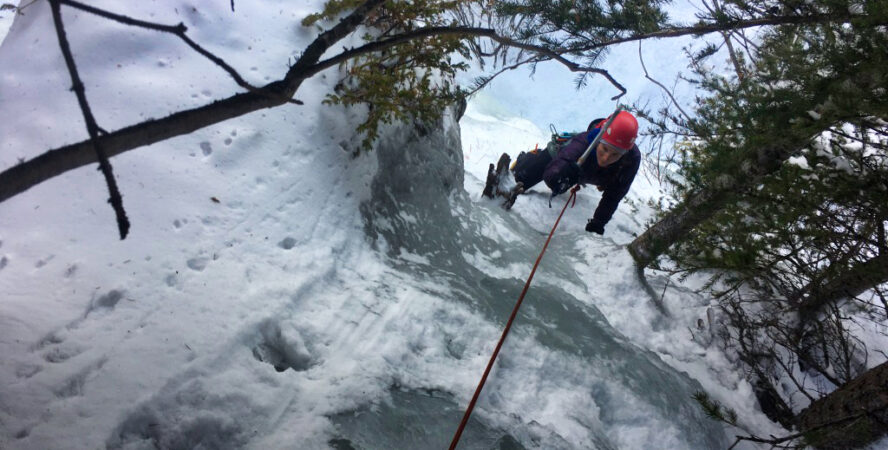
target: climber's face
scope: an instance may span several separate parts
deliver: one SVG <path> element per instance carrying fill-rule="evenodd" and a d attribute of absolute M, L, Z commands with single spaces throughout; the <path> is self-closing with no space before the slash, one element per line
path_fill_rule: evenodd
<path fill-rule="evenodd" d="M 596 150 L 598 163 L 600 167 L 606 167 L 618 161 L 627 151 L 604 142 L 599 142 Z"/>

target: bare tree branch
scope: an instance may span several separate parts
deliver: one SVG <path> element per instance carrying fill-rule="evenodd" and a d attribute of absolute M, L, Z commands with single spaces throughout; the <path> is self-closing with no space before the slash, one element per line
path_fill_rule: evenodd
<path fill-rule="evenodd" d="M 622 93 L 612 98 L 613 101 L 626 94 L 626 89 L 609 74 L 606 70 L 583 66 L 567 59 L 562 55 L 568 52 L 567 50 L 559 52 L 540 46 L 517 41 L 507 37 L 500 36 L 494 29 L 469 27 L 428 27 L 409 32 L 387 39 L 367 44 L 357 48 L 347 50 L 329 59 L 317 63 L 317 72 L 360 55 L 375 52 L 409 41 L 434 36 L 467 36 L 486 37 L 506 46 L 525 50 L 552 60 L 559 62 L 574 72 L 587 72 L 601 74 Z"/>
<path fill-rule="evenodd" d="M 668 88 L 658 81 L 650 76 L 646 68 L 643 57 L 642 50 L 641 41 L 639 41 L 639 47 L 638 52 L 640 61 L 646 78 L 661 88 L 668 96 L 676 107 L 680 112 L 685 119 L 685 120 L 689 121 L 690 117 L 682 108 L 678 102 L 674 97 L 672 93 Z"/>
<path fill-rule="evenodd" d="M 223 60 L 205 49 L 193 41 L 186 35 L 187 27 L 182 23 L 175 25 L 166 25 L 148 22 L 113 13 L 88 5 L 83 4 L 73 0 L 59 0 L 61 3 L 122 24 L 168 33 L 175 35 L 181 39 L 190 47 L 226 71 L 235 81 L 240 86 L 250 91 L 256 91 L 258 88 L 248 83 L 240 76 L 238 72 Z"/>
<path fill-rule="evenodd" d="M 531 63 L 544 61 L 534 57 L 532 57 L 527 59 L 520 61 L 512 65 L 504 67 L 489 77 L 485 79 L 485 81 L 466 93 L 467 96 L 470 96 L 481 90 L 494 79 L 500 75 L 508 71 L 517 69 L 519 67 Z"/>
<path fill-rule="evenodd" d="M 273 82 L 250 92 L 237 94 L 204 106 L 174 113 L 164 118 L 145 121 L 101 136 L 96 140 L 103 148 L 107 156 L 111 157 L 129 150 L 193 132 L 199 129 L 258 110 L 282 105 L 290 100 L 303 80 L 318 72 L 310 70 L 328 48 L 353 31 L 371 11 L 381 5 L 385 0 L 368 0 L 332 28 L 318 36 L 289 70 L 285 79 Z M 96 162 L 96 158 L 91 141 L 84 141 L 47 151 L 33 159 L 14 166 L 0 173 L 0 202 L 26 190 L 33 186 L 70 170 Z"/>
<path fill-rule="evenodd" d="M 109 201 L 115 211 L 121 240 L 126 238 L 130 227 L 130 223 L 123 206 L 122 198 L 115 180 L 112 167 L 98 139 L 99 130 L 85 94 L 85 88 L 79 76 L 75 62 L 68 43 L 61 15 L 60 0 L 50 0 L 51 9 L 57 36 L 62 53 L 72 81 L 72 90 L 74 91 L 83 114 L 87 129 L 90 136 L 89 144 L 93 148 L 99 163 L 99 167 L 105 178 L 109 191 L 110 197 Z"/>
<path fill-rule="evenodd" d="M 380 6 L 385 0 L 367 0 L 332 28 L 317 37 L 290 68 L 284 78 L 245 93 L 240 93 L 204 106 L 174 113 L 165 118 L 146 121 L 107 134 L 97 139 L 109 157 L 136 148 L 192 132 L 207 126 L 257 110 L 281 105 L 289 102 L 304 80 L 347 59 L 343 54 L 319 63 L 323 54 L 337 42 L 355 30 L 372 10 Z M 47 151 L 31 160 L 12 167 L 0 173 L 0 202 L 57 175 L 96 161 L 90 143 L 86 141 Z M 674 37 L 694 34 L 698 35 L 730 29 L 740 29 L 766 25 L 846 22 L 863 16 L 849 15 L 776 16 L 745 21 L 734 21 L 668 29 L 605 41 L 582 48 L 571 49 L 571 53 L 593 50 L 621 43 L 653 38 Z M 583 67 L 562 57 L 567 51 L 558 52 L 542 47 L 515 41 L 498 35 L 492 29 L 468 28 L 426 28 L 401 37 L 396 37 L 347 51 L 350 57 L 396 45 L 408 39 L 444 34 L 485 37 L 557 60 L 572 70 L 599 73 L 608 78 L 615 86 L 619 86 L 606 71 Z"/>

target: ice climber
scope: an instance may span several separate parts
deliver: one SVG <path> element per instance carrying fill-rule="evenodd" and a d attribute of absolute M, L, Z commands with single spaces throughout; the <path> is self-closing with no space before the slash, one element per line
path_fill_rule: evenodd
<path fill-rule="evenodd" d="M 483 195 L 493 199 L 498 195 L 505 197 L 504 208 L 510 209 L 518 195 L 543 180 L 551 190 L 553 196 L 563 193 L 576 184 L 593 184 L 603 193 L 592 218 L 586 224 L 585 230 L 602 235 L 606 224 L 610 221 L 620 202 L 628 192 L 640 165 L 641 157 L 639 149 L 635 144 L 638 130 L 638 121 L 630 112 L 620 111 L 605 131 L 600 129 L 606 123 L 606 119 L 597 119 L 591 122 L 586 132 L 579 133 L 569 138 L 564 137 L 565 144 L 559 143 L 557 137 L 544 149 L 521 153 L 509 170 L 510 157 L 505 153 L 501 156 L 495 169 L 491 163 Z M 595 149 L 581 166 L 577 162 L 599 133 L 603 133 Z"/>

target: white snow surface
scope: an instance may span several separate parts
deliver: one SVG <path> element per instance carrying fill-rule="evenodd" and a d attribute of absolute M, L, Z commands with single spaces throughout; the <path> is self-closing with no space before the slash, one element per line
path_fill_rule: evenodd
<path fill-rule="evenodd" d="M 305 103 L 261 111 L 114 157 L 112 163 L 133 228 L 121 242 L 104 182 L 94 164 L 64 173 L 0 204 L 0 449 L 121 448 L 441 448 L 448 444 L 534 260 L 565 199 L 556 198 L 550 210 L 545 188 L 520 198 L 510 213 L 479 197 L 487 167 L 505 150 L 513 155 L 548 141 L 539 113 L 529 120 L 521 100 L 497 98 L 509 89 L 484 91 L 472 100 L 457 127 L 450 114 L 427 143 L 406 125 L 387 127 L 375 151 L 352 157 L 360 139 L 352 133 L 364 113 L 320 104 L 340 76 L 335 68 L 306 81 L 295 97 Z M 624 247 L 652 214 L 645 200 L 662 195 L 641 173 L 602 238 L 582 231 L 600 196 L 595 189 L 585 189 L 563 219 L 464 436 L 463 448 L 718 448 L 741 432 L 706 420 L 688 395 L 701 388 L 737 412 L 750 431 L 781 433 L 758 410 L 749 386 L 696 328 L 697 319 L 706 317 L 707 300 L 674 283 L 664 290 L 665 317 L 643 292 Z M 97 122 L 108 131 L 233 95 L 240 90 L 226 74 L 172 36 L 116 24 L 64 6 L 63 17 Z M 37 1 L 17 16 L 0 48 L 0 170 L 88 136 L 52 28 L 48 2 Z M 224 59 L 257 85 L 281 77 L 292 57 L 319 33 L 298 21 L 321 7 L 321 0 L 237 2 L 233 13 L 228 2 L 102 2 L 90 3 L 153 22 L 187 24 L 191 37 Z M 586 125 L 590 112 L 582 110 L 567 128 Z M 551 102 L 578 96 L 569 86 Z M 655 288 L 662 290 L 666 280 L 651 276 Z M 623 60 L 638 58 L 632 46 Z"/>

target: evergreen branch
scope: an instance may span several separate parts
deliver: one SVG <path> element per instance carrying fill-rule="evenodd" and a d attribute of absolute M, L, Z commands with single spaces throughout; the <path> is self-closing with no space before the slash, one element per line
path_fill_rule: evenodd
<path fill-rule="evenodd" d="M 484 80 L 475 85 L 472 90 L 466 92 L 466 95 L 469 96 L 473 95 L 484 88 L 494 79 L 500 75 L 508 71 L 517 69 L 519 67 L 530 63 L 543 62 L 535 57 L 532 57 L 509 66 L 503 68 L 490 76 L 482 78 Z"/>
<path fill-rule="evenodd" d="M 75 93 L 86 124 L 87 130 L 90 137 L 90 143 L 94 150 L 99 163 L 99 169 L 103 174 L 109 190 L 110 197 L 109 201 L 115 212 L 121 240 L 125 239 L 130 228 L 130 224 L 123 206 L 122 197 L 120 193 L 113 174 L 113 169 L 99 140 L 99 129 L 92 112 L 85 94 L 85 89 L 80 77 L 68 42 L 61 15 L 60 0 L 50 0 L 50 4 L 55 28 L 59 43 L 72 83 L 72 89 Z"/>
<path fill-rule="evenodd" d="M 97 140 L 106 150 L 108 157 L 139 147 L 191 132 L 204 127 L 263 108 L 268 108 L 289 102 L 304 80 L 335 63 L 328 59 L 324 67 L 319 65 L 320 59 L 327 50 L 358 27 L 371 12 L 383 4 L 385 0 L 366 0 L 329 30 L 318 36 L 305 50 L 283 79 L 245 93 L 235 95 L 204 106 L 173 113 L 165 118 L 145 121 L 101 136 Z M 7 199 L 37 184 L 74 168 L 95 162 L 93 146 L 86 141 L 47 151 L 33 159 L 0 172 L 0 201 Z M 736 21 L 692 27 L 674 28 L 601 42 L 592 46 L 570 48 L 573 53 L 601 48 L 618 43 L 652 38 L 671 37 L 692 34 L 703 34 L 733 27 L 742 28 L 766 25 L 824 22 L 843 22 L 864 17 L 859 15 L 843 16 L 819 16 L 802 17 L 794 16 L 780 16 L 747 21 Z M 566 51 L 552 50 L 499 37 L 493 30 L 475 29 L 491 35 L 529 51 L 541 51 L 541 56 L 550 56 L 573 69 L 585 69 L 563 58 Z M 453 34 L 471 36 L 465 29 L 454 29 Z M 74 0 L 63 0 L 70 6 Z"/>
<path fill-rule="evenodd" d="M 307 47 L 300 57 L 290 68 L 285 76 L 284 80 L 287 84 L 288 91 L 295 91 L 304 79 L 308 78 L 329 67 L 337 65 L 340 61 L 321 67 L 324 62 L 318 62 L 325 52 L 334 44 L 349 34 L 361 24 L 368 14 L 383 4 L 386 0 L 367 0 L 332 28 L 322 33 Z"/>
<path fill-rule="evenodd" d="M 510 38 L 501 36 L 494 29 L 473 27 L 425 27 L 383 40 L 369 43 L 357 48 L 349 49 L 331 58 L 319 62 L 305 72 L 310 76 L 330 67 L 335 66 L 345 61 L 364 54 L 377 52 L 412 40 L 435 36 L 465 36 L 486 37 L 506 46 L 528 51 L 549 59 L 557 61 L 573 72 L 590 72 L 604 76 L 613 86 L 620 90 L 620 94 L 611 99 L 616 100 L 627 92 L 625 88 L 610 75 L 606 70 L 589 67 L 584 67 L 562 56 L 568 51 L 557 51 L 544 47 L 517 41 Z"/>
<path fill-rule="evenodd" d="M 754 435 L 746 436 L 736 436 L 737 440 L 734 443 L 728 450 L 732 449 L 742 441 L 748 441 L 757 443 L 770 444 L 775 446 L 779 444 L 801 438 L 814 432 L 857 420 L 866 417 L 873 417 L 875 413 L 888 409 L 888 406 L 882 406 L 877 408 L 869 409 L 821 424 L 793 434 L 778 438 L 772 436 L 772 439 L 765 439 Z"/>
<path fill-rule="evenodd" d="M 712 400 L 706 392 L 702 391 L 696 391 L 692 397 L 701 407 L 706 415 L 711 419 L 727 423 L 733 426 L 737 426 L 737 413 L 730 409 L 723 409 L 722 405 L 717 400 Z"/>
<path fill-rule="evenodd" d="M 732 37 L 735 32 L 734 30 L 720 32 L 727 47 L 729 56 L 739 80 L 741 84 L 746 77 L 745 72 L 740 62 L 740 58 L 737 54 L 732 42 Z M 725 11 L 724 10 L 717 0 L 712 0 L 712 5 L 710 5 L 708 1 L 703 0 L 702 3 L 712 16 L 724 15 Z"/>
<path fill-rule="evenodd" d="M 814 14 L 810 15 L 799 15 L 773 16 L 762 18 L 743 20 L 729 20 L 684 27 L 667 27 L 656 31 L 607 40 L 576 48 L 575 51 L 588 51 L 623 43 L 652 39 L 678 37 L 690 35 L 698 36 L 716 32 L 734 31 L 763 26 L 796 25 L 838 23 L 846 23 L 856 20 L 866 19 L 870 16 L 859 14 Z M 888 25 L 888 21 L 869 24 L 874 27 Z"/>

